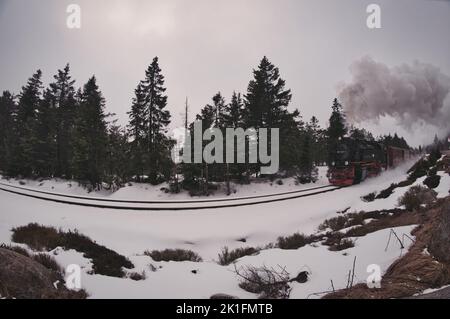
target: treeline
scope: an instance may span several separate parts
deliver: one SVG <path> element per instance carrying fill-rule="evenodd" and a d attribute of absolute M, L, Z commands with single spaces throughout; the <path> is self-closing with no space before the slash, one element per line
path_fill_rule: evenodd
<path fill-rule="evenodd" d="M 105 100 L 93 75 L 81 88 L 75 88 L 75 81 L 71 78 L 69 65 L 57 72 L 52 83 L 45 89 L 42 83 L 42 73 L 39 69 L 28 81 L 17 97 L 6 90 L 0 98 L 0 170 L 6 177 L 51 178 L 57 177 L 76 180 L 93 188 L 108 187 L 120 187 L 128 181 L 148 182 L 156 185 L 168 181 L 174 193 L 186 188 L 196 194 L 208 194 L 213 182 L 236 181 L 249 182 L 251 177 L 258 177 L 261 164 L 227 164 L 223 163 L 207 164 L 175 164 L 170 157 L 175 143 L 168 135 L 168 127 L 171 122 L 171 115 L 167 109 L 167 100 L 165 80 L 158 62 L 158 58 L 154 58 L 143 79 L 138 85 L 128 114 L 130 123 L 125 127 L 119 127 L 111 114 L 105 112 Z M 330 119 L 326 129 L 322 128 L 315 116 L 306 122 L 298 110 L 288 110 L 293 95 L 280 75 L 279 70 L 265 56 L 254 71 L 245 94 L 234 92 L 228 102 L 220 92 L 214 95 L 210 104 L 206 105 L 196 117 L 196 121 L 202 121 L 203 131 L 213 127 L 223 130 L 227 128 L 280 128 L 280 167 L 278 176 L 296 176 L 300 183 L 314 182 L 317 178 L 317 165 L 330 162 L 340 139 L 348 135 L 360 139 L 374 139 L 370 133 L 356 128 L 348 128 L 342 106 L 336 98 L 333 102 Z M 407 142 L 395 135 L 383 137 L 383 142 L 406 148 Z M 193 130 L 193 124 L 189 123 L 186 109 L 186 129 Z"/>

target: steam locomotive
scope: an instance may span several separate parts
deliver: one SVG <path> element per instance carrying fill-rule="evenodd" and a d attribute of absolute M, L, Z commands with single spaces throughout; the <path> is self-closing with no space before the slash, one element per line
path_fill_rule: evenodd
<path fill-rule="evenodd" d="M 342 138 L 338 144 L 334 155 L 334 159 L 329 168 L 328 177 L 330 184 L 337 186 L 348 186 L 361 183 L 365 179 L 379 175 L 383 169 L 394 167 L 398 165 L 412 156 L 410 150 L 391 146 L 386 146 L 380 143 L 373 141 L 360 140 L 351 138 Z"/>

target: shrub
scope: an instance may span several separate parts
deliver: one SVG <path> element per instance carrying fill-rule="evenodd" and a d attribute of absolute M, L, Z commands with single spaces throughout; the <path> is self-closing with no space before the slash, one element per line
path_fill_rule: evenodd
<path fill-rule="evenodd" d="M 360 225 L 364 225 L 365 224 L 366 214 L 363 210 L 362 212 L 354 213 L 352 213 L 348 214 L 349 219 L 346 225 L 346 229 L 348 227 Z"/>
<path fill-rule="evenodd" d="M 437 169 L 436 167 L 432 167 L 428 172 L 428 176 L 432 176 L 437 175 Z"/>
<path fill-rule="evenodd" d="M 228 247 L 224 247 L 218 257 L 219 257 L 219 264 L 223 266 L 229 265 L 238 259 L 243 257 L 246 256 L 250 256 L 255 254 L 259 252 L 259 249 L 254 248 L 250 247 L 244 248 L 240 248 L 230 251 L 229 251 Z"/>
<path fill-rule="evenodd" d="M 370 193 L 360 198 L 365 202 L 373 202 L 376 198 L 376 194 L 377 196 L 376 192 L 371 192 L 373 193 Z"/>
<path fill-rule="evenodd" d="M 134 272 L 129 274 L 129 278 L 132 280 L 137 281 L 145 280 L 146 279 L 146 275 L 144 270 L 142 273 L 140 273 Z"/>
<path fill-rule="evenodd" d="M 364 211 L 356 213 L 351 213 L 344 215 L 339 216 L 326 220 L 319 226 L 319 231 L 323 231 L 329 228 L 333 231 L 338 231 L 350 227 L 358 225 L 364 225 L 365 218 L 370 218 Z"/>
<path fill-rule="evenodd" d="M 411 175 L 409 175 L 409 179 L 417 180 L 417 179 L 427 175 L 427 173 L 432 164 L 428 159 L 424 158 L 423 158 L 416 162 L 411 169 L 407 172 Z"/>
<path fill-rule="evenodd" d="M 202 258 L 198 254 L 194 252 L 189 250 L 175 249 L 167 249 L 162 251 L 146 251 L 144 254 L 150 257 L 157 262 L 166 261 L 164 262 L 172 261 L 179 262 L 186 261 L 197 262 L 201 262 Z"/>
<path fill-rule="evenodd" d="M 47 254 L 43 253 L 35 255 L 34 254 L 33 258 L 35 261 L 41 264 L 48 269 L 52 270 L 60 274 L 63 272 L 61 267 L 60 266 L 53 257 Z"/>
<path fill-rule="evenodd" d="M 398 186 L 397 184 L 391 184 L 388 188 L 381 191 L 376 197 L 376 199 L 385 199 L 389 197 Z"/>
<path fill-rule="evenodd" d="M 418 185 L 410 188 L 399 200 L 399 206 L 405 206 L 406 210 L 411 211 L 417 210 L 423 205 L 428 205 L 435 201 L 437 194 L 435 191 L 423 186 Z"/>
<path fill-rule="evenodd" d="M 400 182 L 395 186 L 400 187 L 405 187 L 410 186 L 417 180 L 414 178 L 409 177 L 405 180 Z"/>
<path fill-rule="evenodd" d="M 239 269 L 235 268 L 235 272 L 241 280 L 239 284 L 239 287 L 248 292 L 258 294 L 261 299 L 288 299 L 290 295 L 291 289 L 288 283 L 290 275 L 285 269 L 280 267 L 280 271 L 272 268 L 264 267 L 259 268 L 251 266 L 247 266 Z"/>
<path fill-rule="evenodd" d="M 277 247 L 281 249 L 289 250 L 293 250 L 298 249 L 305 246 L 306 245 L 312 243 L 315 239 L 311 236 L 307 236 L 303 234 L 297 233 L 296 233 L 291 236 L 283 237 L 279 237 L 277 241 Z"/>
<path fill-rule="evenodd" d="M 66 249 L 73 249 L 84 254 L 86 258 L 92 259 L 94 273 L 107 276 L 120 277 L 124 277 L 124 273 L 121 267 L 131 269 L 135 266 L 125 257 L 111 250 L 92 241 L 90 238 L 78 233 L 77 231 L 71 231 L 67 232 L 59 231 L 52 227 L 47 227 L 36 224 L 29 224 L 29 225 L 13 229 L 12 241 L 19 243 L 26 244 L 33 249 L 40 251 L 50 251 L 58 247 Z"/>
<path fill-rule="evenodd" d="M 280 186 L 282 186 L 284 184 L 283 180 L 279 179 L 280 180 L 277 180 L 276 184 Z"/>
<path fill-rule="evenodd" d="M 33 249 L 39 251 L 47 250 L 48 251 L 52 250 L 61 245 L 61 236 L 55 228 L 51 227 L 46 227 L 39 225 L 36 223 L 32 223 L 28 225 L 11 229 L 13 233 L 12 238 L 13 242 L 29 245 L 28 246 Z"/>
<path fill-rule="evenodd" d="M 442 157 L 442 153 L 440 152 L 439 147 L 436 147 L 432 149 L 429 155 L 429 158 L 430 166 L 434 166 L 438 160 Z"/>
<path fill-rule="evenodd" d="M 428 188 L 433 189 L 438 187 L 440 183 L 441 177 L 442 176 L 436 175 L 430 175 L 432 176 L 428 176 L 424 181 L 423 184 L 427 186 Z"/>
<path fill-rule="evenodd" d="M 341 238 L 338 243 L 334 244 L 335 245 L 330 246 L 329 250 L 332 251 L 340 251 L 348 249 L 354 247 L 355 245 L 353 240 L 346 238 Z"/>
<path fill-rule="evenodd" d="M 346 226 L 349 217 L 345 215 L 341 215 L 343 216 L 338 216 L 324 221 L 319 227 L 319 231 L 323 231 L 329 228 L 334 231 L 337 231 L 347 227 Z"/>
<path fill-rule="evenodd" d="M 124 277 L 125 274 L 122 269 L 123 268 L 131 269 L 135 267 L 127 258 L 109 249 L 94 242 L 88 237 L 78 233 L 77 231 L 70 231 L 64 234 L 64 242 L 63 246 L 67 249 L 73 249 L 80 252 L 83 252 L 85 257 L 93 260 L 93 269 L 94 273 L 115 277 Z"/>

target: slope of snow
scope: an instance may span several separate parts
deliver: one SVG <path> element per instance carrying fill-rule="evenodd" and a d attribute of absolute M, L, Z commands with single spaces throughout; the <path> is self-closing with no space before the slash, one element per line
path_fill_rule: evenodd
<path fill-rule="evenodd" d="M 206 298 L 215 293 L 227 293 L 243 297 L 255 297 L 239 288 L 237 279 L 232 267 L 221 267 L 215 261 L 223 246 L 231 248 L 264 246 L 281 236 L 291 235 L 296 232 L 312 234 L 324 220 L 336 216 L 336 212 L 350 208 L 350 211 L 394 208 L 399 198 L 408 188 L 398 188 L 388 199 L 365 203 L 359 197 L 387 188 L 391 183 L 404 180 L 409 163 L 355 186 L 328 193 L 281 202 L 245 207 L 228 208 L 200 211 L 176 211 L 158 212 L 115 210 L 74 206 L 38 200 L 0 191 L 0 243 L 10 243 L 12 228 L 34 222 L 67 230 L 76 229 L 99 243 L 128 257 L 136 266 L 136 272 L 146 271 L 147 277 L 146 281 L 136 281 L 83 274 L 83 285 L 94 298 L 124 297 L 149 298 Z M 239 261 L 239 265 L 249 264 L 258 265 L 262 264 L 287 266 L 292 275 L 296 276 L 303 266 L 308 266 L 312 272 L 311 282 L 304 285 L 295 284 L 292 294 L 292 298 L 306 298 L 309 294 L 329 289 L 332 278 L 337 289 L 346 284 L 346 275 L 353 261 L 353 256 L 357 256 L 357 280 L 364 280 L 366 266 L 370 263 L 379 264 L 383 269 L 394 259 L 399 256 L 400 251 L 393 248 L 384 253 L 389 230 L 384 230 L 357 240 L 355 248 L 347 250 L 348 256 L 344 256 L 342 252 L 330 252 L 324 247 L 305 247 L 296 251 L 266 250 L 257 256 L 246 257 Z M 203 263 L 155 263 L 148 257 L 142 255 L 145 250 L 164 249 L 168 248 L 190 249 L 198 253 L 203 259 Z M 277 186 L 253 185 L 239 191 L 236 196 L 253 195 L 257 192 L 271 193 L 292 190 L 302 186 L 288 185 Z M 87 272 L 91 265 L 80 253 L 58 251 L 56 257 L 61 264 L 80 263 Z M 64 183 L 55 186 L 54 182 L 40 186 L 29 184 L 25 186 L 48 187 L 54 191 L 86 195 L 72 185 L 69 192 Z M 450 176 L 442 175 L 441 183 L 437 190 L 440 196 L 447 196 L 450 188 Z M 140 193 L 135 187 L 124 188 L 119 198 L 131 199 Z M 162 268 L 153 273 L 149 267 L 150 263 Z M 149 192 L 149 198 L 161 193 L 159 189 Z M 410 232 L 410 228 L 397 229 L 397 233 Z M 192 274 L 191 270 L 198 270 L 198 275 Z"/>
<path fill-rule="evenodd" d="M 141 298 L 161 299 L 170 298 L 193 299 L 204 299 L 218 293 L 224 293 L 243 298 L 254 298 L 258 297 L 239 288 L 233 265 L 224 267 L 212 262 L 193 263 L 189 262 L 153 262 L 150 257 L 133 255 L 130 258 L 136 267 L 135 271 L 140 272 L 145 271 L 146 279 L 142 281 L 133 281 L 128 279 L 112 278 L 99 275 L 88 275 L 85 270 L 82 275 L 82 285 L 90 294 L 91 298 Z M 365 282 L 368 275 L 366 271 L 368 265 L 375 264 L 379 265 L 382 272 L 406 250 L 401 250 L 399 242 L 392 241 L 386 250 L 390 230 L 382 230 L 362 238 L 357 239 L 355 247 L 341 252 L 331 252 L 324 246 L 313 247 L 307 246 L 297 250 L 289 250 L 272 249 L 262 251 L 259 255 L 241 258 L 237 263 L 238 268 L 246 265 L 275 267 L 282 266 L 294 277 L 300 272 L 306 270 L 312 274 L 309 280 L 306 284 L 292 283 L 292 289 L 291 298 L 310 298 L 312 294 L 331 290 L 330 280 L 333 280 L 336 290 L 346 286 L 348 273 L 352 268 L 354 257 L 357 257 L 354 283 Z M 72 251 L 67 252 L 59 251 L 55 258 L 64 267 L 77 262 L 83 265 L 90 263 Z M 394 229 L 400 237 L 404 233 L 409 235 L 414 226 L 407 226 Z M 155 265 L 156 271 L 150 269 L 149 264 Z M 406 249 L 410 246 L 411 242 L 404 242 Z M 192 274 L 192 270 L 196 270 L 196 274 Z"/>

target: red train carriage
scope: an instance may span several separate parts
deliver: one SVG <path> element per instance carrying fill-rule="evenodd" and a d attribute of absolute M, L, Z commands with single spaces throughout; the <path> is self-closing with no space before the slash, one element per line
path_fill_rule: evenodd
<path fill-rule="evenodd" d="M 411 158 L 411 154 L 410 150 L 405 149 L 396 147 L 388 146 L 386 152 L 386 167 L 388 168 L 395 167 Z"/>

